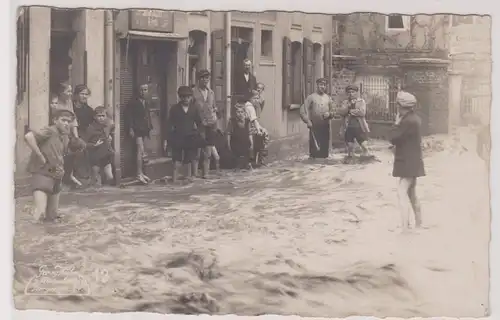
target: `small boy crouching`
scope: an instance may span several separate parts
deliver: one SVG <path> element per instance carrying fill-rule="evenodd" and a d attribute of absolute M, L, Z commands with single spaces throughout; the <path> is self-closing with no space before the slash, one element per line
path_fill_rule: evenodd
<path fill-rule="evenodd" d="M 233 114 L 228 124 L 227 131 L 228 146 L 236 161 L 236 168 L 241 169 L 251 169 L 250 160 L 254 145 L 253 144 L 253 136 L 251 128 L 251 122 L 248 116 L 245 106 L 246 101 L 240 100 L 235 106 Z"/>
<path fill-rule="evenodd" d="M 34 216 L 37 221 L 43 218 L 48 222 L 57 218 L 62 180 L 64 173 L 64 156 L 70 151 L 77 151 L 85 148 L 85 141 L 70 135 L 71 124 L 75 117 L 74 113 L 68 110 L 55 110 L 53 113 L 53 125 L 45 127 L 37 131 L 30 131 L 25 135 L 25 139 L 32 152 L 28 165 L 28 170 L 32 175 L 31 185 L 33 190 L 34 207 Z"/>
<path fill-rule="evenodd" d="M 106 180 L 105 183 L 112 183 L 113 179 L 114 179 L 112 165 L 114 155 L 114 151 L 111 144 L 112 142 L 112 135 L 114 128 L 114 124 L 112 120 L 108 118 L 105 107 L 99 106 L 94 109 L 94 122 L 89 125 L 83 137 L 84 140 L 87 144 L 89 163 L 92 169 L 92 185 L 100 186 L 100 173 L 101 167 L 104 171 L 104 176 Z"/>

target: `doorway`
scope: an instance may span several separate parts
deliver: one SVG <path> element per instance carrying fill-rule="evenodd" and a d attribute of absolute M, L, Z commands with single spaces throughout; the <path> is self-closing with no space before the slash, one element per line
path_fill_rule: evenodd
<path fill-rule="evenodd" d="M 243 61 L 246 59 L 251 59 L 253 67 L 253 28 L 237 27 L 231 27 L 231 49 L 232 53 L 231 60 L 231 66 L 232 82 L 231 87 L 234 88 L 235 86 L 235 76 L 243 71 Z"/>

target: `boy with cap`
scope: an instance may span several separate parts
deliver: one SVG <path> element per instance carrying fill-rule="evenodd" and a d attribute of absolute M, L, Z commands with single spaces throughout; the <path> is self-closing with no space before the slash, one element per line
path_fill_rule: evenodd
<path fill-rule="evenodd" d="M 306 124 L 310 131 L 309 138 L 309 151 L 311 159 L 321 158 L 325 159 L 329 157 L 330 133 L 330 121 L 334 115 L 334 103 L 330 96 L 326 92 L 326 88 L 327 82 L 325 78 L 321 78 L 316 81 L 317 88 L 316 91 L 308 96 L 303 104 L 300 108 L 300 114 L 301 118 Z"/>
<path fill-rule="evenodd" d="M 248 98 L 239 97 L 238 102 L 234 108 L 227 127 L 227 142 L 229 149 L 232 153 L 236 161 L 236 169 L 251 169 L 250 161 L 253 148 L 253 133 L 251 129 L 252 124 L 247 110 L 248 104 Z"/>
<path fill-rule="evenodd" d="M 216 148 L 215 143 L 217 136 L 221 131 L 218 127 L 218 114 L 215 102 L 214 92 L 208 87 L 210 80 L 210 72 L 205 69 L 198 71 L 198 84 L 193 89 L 193 103 L 199 111 L 202 119 L 202 125 L 199 129 L 207 144 L 203 149 L 203 155 L 202 178 L 206 178 L 209 172 L 211 159 L 213 155 L 215 163 L 216 172 L 219 172 L 219 164 L 220 158 Z M 193 162 L 193 173 L 196 177 L 198 169 L 198 160 L 201 154 L 201 149 L 197 149 L 197 158 Z"/>
<path fill-rule="evenodd" d="M 57 217 L 62 181 L 64 174 L 64 157 L 70 150 L 75 152 L 85 148 L 85 142 L 79 138 L 70 135 L 71 125 L 75 118 L 74 113 L 69 110 L 61 109 L 57 109 L 52 112 L 53 118 L 53 125 L 45 127 L 39 130 L 28 132 L 25 136 L 25 140 L 32 151 L 28 165 L 28 170 L 32 175 L 31 186 L 33 190 L 34 208 L 34 216 L 36 220 L 40 220 L 44 217 L 47 222 L 53 220 Z"/>
<path fill-rule="evenodd" d="M 369 153 L 367 145 L 367 134 L 370 132 L 368 124 L 365 117 L 366 115 L 366 104 L 364 100 L 358 96 L 358 87 L 354 85 L 350 85 L 346 87 L 346 91 L 348 98 L 342 102 L 339 113 L 343 118 L 341 129 L 341 134 L 344 138 L 347 146 L 347 158 L 353 158 L 356 141 L 362 149 L 363 157 L 369 157 Z"/>
<path fill-rule="evenodd" d="M 179 102 L 170 108 L 167 126 L 168 137 L 169 137 L 168 145 L 172 147 L 172 158 L 174 167 L 172 176 L 173 182 L 177 182 L 178 178 L 178 174 L 182 164 L 186 165 L 187 179 L 191 181 L 192 175 L 192 165 L 196 158 L 198 149 L 205 146 L 201 140 L 198 130 L 203 124 L 200 114 L 199 109 L 191 103 L 193 94 L 192 89 L 187 86 L 182 86 L 178 88 Z"/>
<path fill-rule="evenodd" d="M 99 106 L 94 109 L 95 115 L 94 122 L 89 125 L 86 130 L 83 137 L 84 141 L 89 145 L 88 152 L 88 159 L 92 170 L 91 185 L 99 185 L 100 172 L 101 168 L 104 170 L 105 177 L 108 183 L 111 183 L 114 178 L 113 175 L 112 166 L 114 151 L 111 144 L 112 140 L 112 135 L 114 128 L 114 122 L 108 117 L 105 106 Z"/>
<path fill-rule="evenodd" d="M 396 102 L 398 106 L 398 113 L 396 117 L 390 141 L 394 147 L 394 156 L 393 177 L 400 177 L 398 188 L 398 192 L 401 214 L 401 225 L 402 231 L 407 231 L 409 227 L 409 220 L 411 212 L 414 214 L 415 222 L 417 228 L 422 226 L 422 220 L 419 203 L 416 196 L 416 186 L 417 178 L 425 175 L 421 144 L 421 120 L 414 110 L 417 103 L 416 97 L 407 92 L 401 91 L 397 95 Z"/>

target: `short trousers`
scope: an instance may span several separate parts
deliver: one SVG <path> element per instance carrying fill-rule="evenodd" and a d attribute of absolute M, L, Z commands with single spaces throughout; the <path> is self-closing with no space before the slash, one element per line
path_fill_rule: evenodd
<path fill-rule="evenodd" d="M 91 167 L 95 166 L 104 167 L 108 165 L 112 164 L 113 160 L 113 154 L 110 152 L 109 154 L 102 156 L 98 157 L 92 156 L 93 155 L 89 154 L 89 163 Z"/>
<path fill-rule="evenodd" d="M 175 162 L 181 162 L 185 164 L 187 164 L 193 161 L 197 158 L 197 153 L 198 149 L 190 148 L 172 148 L 172 160 Z"/>
<path fill-rule="evenodd" d="M 41 191 L 45 193 L 50 195 L 54 195 L 60 193 L 62 189 L 62 179 L 57 179 L 40 174 L 33 174 L 31 180 L 31 186 L 33 191 Z"/>
<path fill-rule="evenodd" d="M 349 143 L 353 143 L 356 141 L 355 140 L 360 144 L 367 140 L 367 134 L 359 127 L 347 127 L 345 134 L 345 141 Z"/>
<path fill-rule="evenodd" d="M 217 136 L 217 131 L 215 125 L 211 126 L 205 126 L 203 131 L 203 135 L 206 143 L 206 146 L 214 146 Z"/>
<path fill-rule="evenodd" d="M 137 137 L 145 138 L 149 138 L 150 136 L 150 130 L 138 129 L 134 129 L 134 138 L 139 138 Z"/>

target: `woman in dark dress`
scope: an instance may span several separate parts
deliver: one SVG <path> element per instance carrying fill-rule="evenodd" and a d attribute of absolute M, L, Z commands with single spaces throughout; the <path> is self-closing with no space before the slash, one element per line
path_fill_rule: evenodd
<path fill-rule="evenodd" d="M 88 99 L 91 93 L 90 89 L 86 85 L 80 84 L 75 87 L 73 95 L 73 105 L 74 111 L 78 125 L 78 135 L 83 136 L 86 132 L 88 127 L 94 120 L 94 110 L 88 104 Z M 87 151 L 82 151 L 82 152 L 75 154 L 73 163 L 74 167 L 74 173 L 78 178 L 87 179 L 90 177 L 90 169 Z"/>
<path fill-rule="evenodd" d="M 398 112 L 393 130 L 391 134 L 391 142 L 394 146 L 394 157 L 393 176 L 400 178 L 398 188 L 398 192 L 401 214 L 401 227 L 403 232 L 409 230 L 409 222 L 410 214 L 413 213 L 415 218 L 415 226 L 418 228 L 422 226 L 422 220 L 419 203 L 416 194 L 416 186 L 417 178 L 425 175 L 421 143 L 421 120 L 414 110 L 417 103 L 416 97 L 409 93 L 402 91 L 398 93 L 396 100 L 398 107 Z"/>

